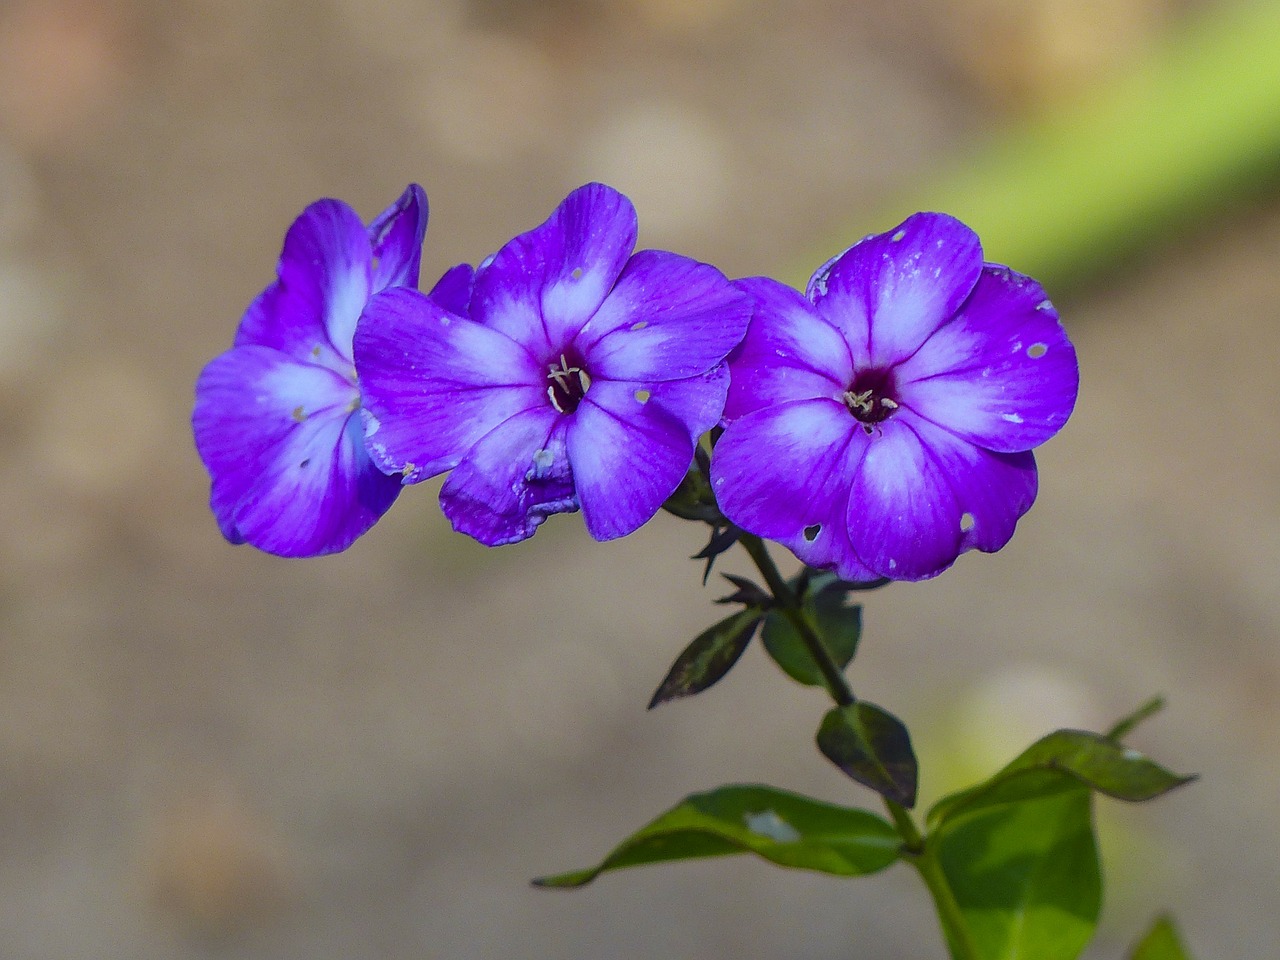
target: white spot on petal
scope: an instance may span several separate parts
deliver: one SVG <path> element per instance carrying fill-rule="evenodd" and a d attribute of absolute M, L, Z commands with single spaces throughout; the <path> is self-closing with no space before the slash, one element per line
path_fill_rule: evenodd
<path fill-rule="evenodd" d="M 1048 350 L 1047 344 L 1039 342 L 1030 346 L 1027 350 L 1027 356 L 1033 359 L 1038 359 L 1044 356 Z"/>
<path fill-rule="evenodd" d="M 792 843 L 801 840 L 801 834 L 774 811 L 770 809 L 757 813 L 748 813 L 744 815 L 744 822 L 748 830 L 756 834 L 767 837 L 781 843 Z"/>
<path fill-rule="evenodd" d="M 648 326 L 648 321 L 642 320 L 631 325 L 629 329 L 633 331 L 638 331 L 643 329 Z"/>
<path fill-rule="evenodd" d="M 960 528 L 962 532 L 967 532 L 973 529 L 976 521 L 974 515 L 969 512 L 964 512 L 960 518 Z"/>
<path fill-rule="evenodd" d="M 638 403 L 643 404 L 647 403 L 651 396 L 650 390 L 640 389 L 635 391 L 634 396 Z"/>
<path fill-rule="evenodd" d="M 905 238 L 906 234 L 905 230 L 899 230 L 891 236 L 891 242 L 899 242 Z"/>
<path fill-rule="evenodd" d="M 1014 412 L 1015 413 L 1008 413 L 1002 414 L 1002 419 L 1007 422 L 1015 424 L 1021 424 L 1024 422 L 1022 417 L 1018 413 Z"/>
<path fill-rule="evenodd" d="M 1049 299 L 1045 299 L 1036 305 L 1035 309 L 1043 311 L 1053 309 L 1053 305 Z"/>
<path fill-rule="evenodd" d="M 534 478 L 541 479 L 545 477 L 554 463 L 554 456 L 550 450 L 546 449 L 540 449 L 533 455 L 533 468 L 532 473 Z"/>

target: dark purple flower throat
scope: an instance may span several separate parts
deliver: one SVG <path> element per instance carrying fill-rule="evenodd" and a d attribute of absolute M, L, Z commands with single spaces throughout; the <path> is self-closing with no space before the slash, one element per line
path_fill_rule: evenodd
<path fill-rule="evenodd" d="M 548 383 L 546 391 L 550 403 L 558 413 L 570 414 L 574 412 L 590 387 L 591 379 L 584 367 L 582 360 L 575 351 L 569 350 L 561 353 L 547 364 L 548 372 L 546 376 Z"/>
<path fill-rule="evenodd" d="M 871 434 L 875 426 L 892 416 L 899 407 L 896 379 L 893 369 L 870 368 L 857 372 L 842 398 L 849 411 L 863 426 L 866 433 Z"/>

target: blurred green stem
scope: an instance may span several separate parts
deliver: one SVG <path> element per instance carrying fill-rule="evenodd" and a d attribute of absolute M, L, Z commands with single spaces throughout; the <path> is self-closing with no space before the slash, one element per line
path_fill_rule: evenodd
<path fill-rule="evenodd" d="M 884 801 L 903 843 L 903 855 L 919 872 L 933 899 L 949 950 L 954 960 L 982 960 L 940 862 L 921 834 L 910 813 L 901 805 L 885 796 Z M 833 659 L 815 626 L 804 613 L 800 600 L 780 573 L 762 538 L 743 532 L 739 539 L 768 585 L 776 607 L 792 624 L 819 668 L 827 691 L 839 706 L 849 706 L 857 701 L 842 671 Z"/>
<path fill-rule="evenodd" d="M 805 614 L 798 598 L 779 572 L 760 537 L 743 532 L 738 540 L 755 563 L 772 593 L 776 606 L 791 623 L 802 640 L 822 674 L 826 688 L 837 704 L 842 707 L 852 705 L 856 699 L 843 673 L 832 658 L 814 626 Z"/>
<path fill-rule="evenodd" d="M 945 939 L 953 960 L 981 960 L 981 955 L 970 933 L 959 905 L 955 898 L 941 864 L 932 848 L 925 842 L 909 812 L 898 803 L 886 797 L 884 802 L 903 841 L 904 856 L 920 874 L 933 898 Z"/>

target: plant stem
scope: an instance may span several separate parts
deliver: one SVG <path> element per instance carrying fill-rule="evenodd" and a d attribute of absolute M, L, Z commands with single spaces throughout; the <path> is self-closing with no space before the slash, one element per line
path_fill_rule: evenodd
<path fill-rule="evenodd" d="M 909 812 L 898 803 L 886 797 L 884 802 L 903 841 L 904 856 L 920 874 L 933 899 L 948 948 L 954 960 L 981 960 L 981 955 L 972 938 L 960 907 L 955 898 L 941 864 L 933 850 L 924 840 Z"/>
<path fill-rule="evenodd" d="M 909 812 L 894 800 L 884 797 L 884 802 L 903 841 L 904 856 L 919 872 L 933 899 L 949 950 L 954 960 L 982 960 L 973 939 L 941 865 L 932 849 L 925 841 Z M 778 570 L 761 538 L 744 532 L 740 537 L 740 542 L 765 579 L 777 607 L 789 620 L 820 670 L 827 690 L 839 707 L 850 706 L 857 701 L 842 671 L 833 659 L 818 632 L 802 610 L 799 599 Z"/>
<path fill-rule="evenodd" d="M 781 575 L 768 552 L 766 545 L 759 537 L 744 532 L 740 537 L 740 542 L 755 563 L 768 585 L 777 606 L 792 624 L 821 672 L 828 692 L 840 707 L 849 706 L 857 701 L 843 673 L 832 658 L 824 643 L 801 608 L 799 600 Z"/>

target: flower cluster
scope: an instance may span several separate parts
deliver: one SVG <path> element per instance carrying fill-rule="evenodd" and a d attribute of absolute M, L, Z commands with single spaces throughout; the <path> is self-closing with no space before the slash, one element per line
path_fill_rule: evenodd
<path fill-rule="evenodd" d="M 630 534 L 654 516 L 684 478 L 705 432 L 724 426 L 711 458 L 711 485 L 723 515 L 746 531 L 782 542 L 804 561 L 850 580 L 921 579 L 936 575 L 967 549 L 999 550 L 1037 493 L 1033 448 L 1057 432 L 1072 411 L 1077 385 L 1076 357 L 1050 302 L 1035 281 L 985 261 L 976 235 L 951 217 L 919 213 L 888 233 L 866 238 L 818 270 L 804 295 L 765 277 L 730 281 L 714 267 L 667 251 L 636 250 L 637 216 L 628 198 L 599 183 L 572 192 L 545 223 L 515 238 L 475 267 L 455 266 L 426 296 L 416 290 L 428 205 L 416 184 L 366 228 L 348 205 L 326 199 L 307 208 L 286 234 L 276 280 L 248 308 L 231 349 L 210 363 L 199 378 L 193 422 L 197 448 L 212 477 L 211 507 L 226 538 L 287 557 L 342 551 L 384 514 L 402 487 L 449 471 L 439 499 L 454 528 L 492 546 L 524 540 L 551 514 L 581 510 L 589 534 L 600 541 Z"/>

